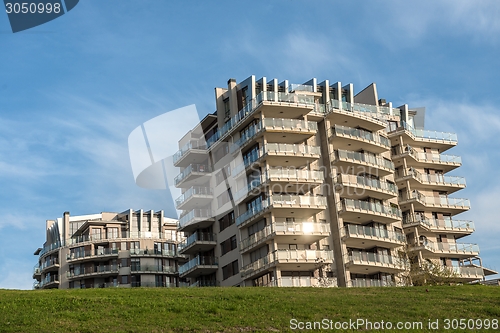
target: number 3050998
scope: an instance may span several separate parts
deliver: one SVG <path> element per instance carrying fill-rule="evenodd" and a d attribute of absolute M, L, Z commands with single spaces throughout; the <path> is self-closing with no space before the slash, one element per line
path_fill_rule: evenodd
<path fill-rule="evenodd" d="M 61 4 L 59 3 L 28 3 L 5 3 L 7 14 L 15 13 L 16 14 L 23 13 L 21 14 L 26 14 L 30 13 L 31 14 L 40 13 L 38 14 L 46 13 L 50 14 L 51 13 L 56 13 L 56 14 L 61 12 Z"/>

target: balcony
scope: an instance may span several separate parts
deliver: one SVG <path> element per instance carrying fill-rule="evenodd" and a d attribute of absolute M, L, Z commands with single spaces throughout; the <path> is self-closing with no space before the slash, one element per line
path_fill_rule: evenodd
<path fill-rule="evenodd" d="M 46 272 L 54 269 L 58 269 L 60 267 L 58 258 L 53 258 L 47 261 L 43 261 L 42 265 L 40 267 L 41 273 L 45 273 Z"/>
<path fill-rule="evenodd" d="M 402 166 L 402 158 L 406 157 L 407 165 L 421 169 L 426 168 L 437 168 L 446 173 L 461 166 L 462 162 L 460 156 L 432 153 L 420 152 L 410 146 L 405 146 L 404 148 L 396 147 L 392 148 L 392 159 L 397 166 Z"/>
<path fill-rule="evenodd" d="M 364 288 L 365 287 L 391 287 L 395 286 L 395 283 L 390 281 L 386 281 L 377 279 L 368 279 L 356 278 L 351 280 L 347 283 L 348 287 L 360 287 Z"/>
<path fill-rule="evenodd" d="M 41 277 L 41 270 L 39 265 L 37 263 L 33 268 L 33 279 L 37 279 L 38 281 Z"/>
<path fill-rule="evenodd" d="M 345 243 L 348 247 L 363 248 L 372 248 L 377 246 L 381 247 L 390 248 L 400 247 L 406 243 L 406 239 L 404 233 L 383 229 L 357 225 L 346 225 L 341 231 L 341 236 Z"/>
<path fill-rule="evenodd" d="M 439 174 L 431 174 L 421 173 L 414 169 L 415 168 L 410 168 L 410 170 L 402 172 L 401 174 L 397 173 L 396 176 L 396 182 L 400 183 L 400 188 L 406 185 L 404 182 L 408 180 L 412 189 L 430 189 L 438 191 L 444 191 L 451 193 L 466 187 L 465 177 L 450 176 Z"/>
<path fill-rule="evenodd" d="M 266 133 L 266 138 L 268 142 L 285 143 L 291 144 L 303 141 L 313 136 L 317 133 L 318 126 L 316 122 L 296 119 L 278 118 L 264 118 L 262 125 L 263 129 Z"/>
<path fill-rule="evenodd" d="M 182 187 L 187 188 L 196 185 L 202 185 L 210 180 L 212 169 L 210 166 L 203 164 L 191 164 L 185 168 L 179 175 L 175 177 L 174 182 L 176 187 Z"/>
<path fill-rule="evenodd" d="M 391 132 L 389 134 L 393 144 L 395 145 L 399 144 L 399 136 L 403 136 L 403 140 L 405 144 L 409 144 L 415 146 L 423 146 L 431 148 L 439 149 L 441 152 L 456 146 L 458 141 L 456 133 L 450 133 L 419 129 L 415 129 L 407 123 L 403 122 L 402 126 Z"/>
<path fill-rule="evenodd" d="M 332 281 L 332 280 L 328 278 L 320 279 L 315 277 L 301 276 L 283 276 L 278 279 L 274 279 L 270 282 L 263 286 L 270 287 L 337 287 L 337 284 Z"/>
<path fill-rule="evenodd" d="M 283 117 L 284 114 L 291 118 L 298 118 L 308 114 L 313 109 L 315 102 L 315 97 L 310 95 L 297 93 L 267 92 L 262 92 L 257 96 L 256 101 L 260 109 L 265 112 L 266 117 L 278 118 Z"/>
<path fill-rule="evenodd" d="M 389 255 L 363 251 L 353 250 L 351 254 L 345 256 L 345 261 L 346 267 L 351 273 L 360 274 L 372 274 L 380 272 L 392 273 L 396 273 L 404 269 L 405 265 L 402 260 L 396 257 Z"/>
<path fill-rule="evenodd" d="M 273 209 L 274 215 L 276 217 L 286 217 L 293 216 L 297 218 L 307 218 L 326 209 L 326 198 L 318 196 L 294 195 L 272 195 L 271 198 L 267 198 L 256 204 L 252 208 L 241 214 L 236 219 L 236 224 L 241 227 L 260 216 L 269 209 Z"/>
<path fill-rule="evenodd" d="M 288 193 L 307 192 L 313 188 L 322 184 L 324 180 L 324 175 L 322 171 L 318 170 L 298 169 L 293 167 L 289 168 L 271 168 L 267 170 L 263 177 L 263 182 L 272 189 L 278 189 L 282 192 Z"/>
<path fill-rule="evenodd" d="M 148 274 L 177 274 L 177 272 L 176 267 L 172 266 L 168 266 L 148 265 L 132 265 L 131 268 L 131 272 L 135 273 Z"/>
<path fill-rule="evenodd" d="M 386 128 L 387 124 L 384 120 L 381 120 L 385 114 L 391 113 L 387 107 L 380 107 L 369 105 L 356 103 L 340 102 L 337 100 L 331 100 L 327 108 L 327 113 L 326 115 L 330 120 L 332 124 L 339 124 L 344 126 L 353 127 L 359 126 L 374 131 L 382 130 Z"/>
<path fill-rule="evenodd" d="M 333 263 L 333 251 L 311 250 L 277 250 L 258 260 L 243 267 L 240 271 L 242 278 L 247 279 L 268 269 L 275 266 L 279 266 L 281 270 L 310 271 L 318 268 L 320 264 L 327 263 Z"/>
<path fill-rule="evenodd" d="M 338 171 L 338 173 L 352 173 L 356 174 L 367 173 L 379 176 L 386 176 L 392 174 L 394 171 L 394 166 L 393 162 L 380 156 L 365 153 L 342 150 L 335 150 L 331 156 L 332 162 L 334 166 Z M 348 170 L 355 170 L 352 172 L 348 172 Z"/>
<path fill-rule="evenodd" d="M 191 235 L 184 241 L 179 245 L 179 253 L 184 254 L 195 254 L 199 252 L 205 252 L 214 248 L 217 244 L 216 235 L 212 233 L 199 232 L 197 231 Z"/>
<path fill-rule="evenodd" d="M 169 250 L 149 249 L 145 248 L 147 249 L 130 249 L 130 254 L 133 258 L 134 256 L 145 257 L 158 257 L 175 258 L 179 256 L 176 252 L 177 251 Z"/>
<path fill-rule="evenodd" d="M 165 282 L 161 281 L 153 282 L 145 282 L 137 281 L 131 283 L 131 287 L 136 288 L 140 287 L 145 288 L 174 288 L 178 286 L 174 283 Z"/>
<path fill-rule="evenodd" d="M 260 244 L 265 243 L 272 239 L 276 238 L 281 243 L 287 244 L 294 243 L 300 236 L 300 243 L 310 244 L 326 237 L 330 236 L 330 224 L 306 221 L 300 222 L 275 222 L 245 239 L 240 242 L 240 251 L 243 253 L 247 252 Z"/>
<path fill-rule="evenodd" d="M 461 243 L 456 243 L 434 242 L 430 241 L 425 238 L 421 238 L 418 244 L 413 244 L 410 248 L 411 251 L 421 251 L 426 256 L 437 257 L 441 257 L 445 255 L 451 256 L 455 258 L 459 258 L 463 259 L 468 258 L 479 255 L 479 247 L 477 244 Z"/>
<path fill-rule="evenodd" d="M 392 198 L 398 195 L 398 190 L 395 184 L 391 182 L 376 179 L 362 176 L 358 176 L 350 174 L 341 174 L 337 176 L 336 185 L 336 190 L 340 192 L 340 196 L 343 197 L 355 199 L 366 198 L 367 196 L 378 199 L 383 200 Z"/>
<path fill-rule="evenodd" d="M 266 159 L 270 165 L 285 167 L 301 167 L 305 165 L 310 161 L 318 159 L 321 153 L 320 147 L 299 144 L 269 143 L 264 146 L 263 154 L 264 153 Z"/>
<path fill-rule="evenodd" d="M 199 140 L 193 140 L 189 142 L 179 149 L 173 156 L 174 166 L 179 167 L 187 167 L 189 164 L 194 163 L 199 164 L 204 162 L 208 158 L 206 147 L 206 143 L 204 137 Z"/>
<path fill-rule="evenodd" d="M 458 267 L 446 267 L 446 269 L 449 269 L 453 274 L 453 279 L 457 279 L 465 282 L 469 282 L 483 279 L 485 274 L 484 273 L 483 267 L 479 267 L 469 266 L 471 267 L 464 266 L 460 266 Z"/>
<path fill-rule="evenodd" d="M 184 192 L 180 197 L 176 199 L 176 208 L 179 210 L 184 210 L 196 208 L 203 207 L 207 206 L 213 199 L 213 189 L 209 187 L 193 186 Z"/>
<path fill-rule="evenodd" d="M 437 232 L 452 233 L 457 235 L 456 238 L 463 236 L 468 235 L 474 232 L 475 226 L 473 221 L 463 220 L 442 219 L 426 218 L 419 216 L 403 218 L 403 227 L 420 227 L 421 231 L 419 232 Z"/>
<path fill-rule="evenodd" d="M 72 252 L 67 255 L 67 261 L 73 261 L 104 260 L 108 260 L 111 258 L 118 257 L 118 248 L 99 248 L 92 251 L 88 251 Z"/>
<path fill-rule="evenodd" d="M 47 275 L 46 277 L 42 279 L 38 285 L 38 289 L 47 289 L 58 288 L 59 284 L 60 284 L 59 279 L 59 275 Z"/>
<path fill-rule="evenodd" d="M 218 269 L 218 265 L 216 257 L 204 256 L 197 256 L 185 264 L 179 267 L 179 277 L 190 278 L 196 277 L 198 276 L 210 274 L 214 272 Z"/>
<path fill-rule="evenodd" d="M 467 199 L 454 198 L 450 198 L 446 196 L 440 196 L 436 197 L 432 196 L 426 196 L 417 190 L 413 190 L 412 192 L 403 197 L 399 197 L 399 203 L 404 209 L 406 204 L 413 204 L 415 210 L 420 211 L 427 210 L 431 210 L 434 212 L 449 213 L 453 215 L 466 211 L 470 209 L 470 201 Z"/>
<path fill-rule="evenodd" d="M 194 209 L 180 216 L 179 223 L 179 231 L 188 232 L 195 229 L 207 227 L 211 225 L 215 221 L 213 212 L 209 209 Z"/>
<path fill-rule="evenodd" d="M 356 223 L 365 224 L 372 221 L 386 224 L 400 221 L 402 216 L 401 211 L 397 206 L 387 205 L 367 201 L 352 199 L 342 199 L 339 209 L 339 213 L 343 220 Z"/>
<path fill-rule="evenodd" d="M 336 125 L 330 129 L 328 134 L 330 139 L 330 141 L 335 149 L 347 149 L 353 151 L 363 150 L 367 149 L 374 153 L 382 153 L 391 149 L 390 140 L 383 136 L 382 135 L 366 131 L 361 129 L 348 127 L 339 125 Z"/>
<path fill-rule="evenodd" d="M 67 271 L 67 277 L 68 279 L 88 277 L 92 276 L 105 277 L 114 276 L 118 274 L 119 270 L 118 265 L 98 265 L 100 266 L 86 267 L 83 269 L 76 269 L 72 271 Z"/>

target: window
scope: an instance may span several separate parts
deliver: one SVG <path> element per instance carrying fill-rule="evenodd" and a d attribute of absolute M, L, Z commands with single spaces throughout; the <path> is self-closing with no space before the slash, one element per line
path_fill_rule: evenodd
<path fill-rule="evenodd" d="M 227 191 L 223 193 L 217 198 L 218 204 L 218 208 L 220 208 L 231 200 L 232 200 L 232 196 L 231 189 L 228 189 Z"/>
<path fill-rule="evenodd" d="M 101 238 L 101 229 L 99 229 L 93 228 L 92 231 L 92 240 L 100 240 Z"/>
<path fill-rule="evenodd" d="M 235 223 L 235 220 L 234 211 L 229 212 L 227 215 L 220 219 L 219 220 L 220 231 L 222 231 L 231 225 Z"/>
<path fill-rule="evenodd" d="M 266 224 L 266 219 L 263 219 L 255 223 L 248 227 L 248 235 L 250 236 L 265 228 Z"/>
<path fill-rule="evenodd" d="M 229 98 L 227 98 L 223 100 L 224 108 L 224 114 L 225 118 L 231 117 L 230 116 L 230 107 Z"/>
<path fill-rule="evenodd" d="M 140 269 L 140 259 L 138 258 L 131 258 L 131 262 L 130 267 L 131 267 L 131 271 L 139 271 Z"/>
<path fill-rule="evenodd" d="M 234 275 L 239 273 L 239 269 L 238 260 L 235 260 L 229 264 L 223 267 L 222 266 L 223 280 L 225 280 Z"/>
<path fill-rule="evenodd" d="M 122 276 L 121 277 L 121 284 L 128 284 L 128 276 L 124 275 Z"/>
<path fill-rule="evenodd" d="M 224 241 L 225 242 L 220 243 L 221 251 L 221 256 L 222 256 L 231 251 L 235 249 L 236 249 L 237 245 L 236 235 L 235 235 Z"/>
<path fill-rule="evenodd" d="M 108 235 L 108 239 L 113 239 L 118 238 L 118 228 L 114 228 L 115 227 L 111 228 L 107 228 Z"/>

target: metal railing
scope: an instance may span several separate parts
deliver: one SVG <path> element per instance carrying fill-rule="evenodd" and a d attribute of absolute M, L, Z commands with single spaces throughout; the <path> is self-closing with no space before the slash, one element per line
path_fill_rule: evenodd
<path fill-rule="evenodd" d="M 207 174 L 212 172 L 212 168 L 208 165 L 202 164 L 191 164 L 183 170 L 180 174 L 175 177 L 174 182 L 176 186 L 191 174 L 195 172 L 198 173 L 205 173 Z"/>
<path fill-rule="evenodd" d="M 216 235 L 212 233 L 203 232 L 199 232 L 197 231 L 185 239 L 183 242 L 179 244 L 179 251 L 180 251 L 185 248 L 190 246 L 196 242 L 216 242 Z"/>
<path fill-rule="evenodd" d="M 438 184 L 449 185 L 454 186 L 452 185 L 466 186 L 466 182 L 464 177 L 453 176 L 449 176 L 441 174 L 430 174 L 422 173 L 412 168 L 400 175 L 398 172 L 398 177 L 405 177 L 410 176 L 412 177 L 421 183 L 432 184 Z"/>
<path fill-rule="evenodd" d="M 370 279 L 356 278 L 347 282 L 348 287 L 390 287 L 395 286 L 395 282 L 391 281 L 387 281 L 376 279 Z"/>
<path fill-rule="evenodd" d="M 313 92 L 313 86 L 309 85 L 299 84 L 290 84 L 288 88 L 288 91 L 291 92 L 298 91 L 302 91 Z"/>
<path fill-rule="evenodd" d="M 443 219 L 441 220 L 433 218 L 429 218 L 418 216 L 412 217 L 408 216 L 403 218 L 403 224 L 412 224 L 417 223 L 425 225 L 431 228 L 444 229 L 464 229 L 475 230 L 475 226 L 473 221 L 465 220 L 461 220 Z"/>
<path fill-rule="evenodd" d="M 454 253 L 475 254 L 479 254 L 479 247 L 477 244 L 465 243 L 453 243 L 435 242 L 424 239 L 426 240 L 421 240 L 417 246 L 422 246 L 432 252 L 447 252 Z"/>
<path fill-rule="evenodd" d="M 279 234 L 286 235 L 290 234 L 295 235 L 300 235 L 321 234 L 326 236 L 330 234 L 330 223 L 322 223 L 306 221 L 301 222 L 297 221 L 298 222 L 275 222 L 265 227 L 261 230 L 244 239 L 240 243 L 240 249 L 242 250 L 252 246 L 257 243 L 261 241 L 274 233 Z"/>
<path fill-rule="evenodd" d="M 172 266 L 168 266 L 150 265 L 132 265 L 131 267 L 131 271 L 134 272 L 147 272 L 164 273 L 168 273 L 173 274 L 177 273 L 176 267 Z"/>
<path fill-rule="evenodd" d="M 408 196 L 407 192 L 407 198 L 401 197 L 399 198 L 404 201 L 414 199 L 427 206 L 453 206 L 457 207 L 470 208 L 470 203 L 469 199 L 455 198 L 450 198 L 446 196 L 435 197 L 425 196 L 421 192 L 417 190 L 413 190 Z"/>
<path fill-rule="evenodd" d="M 207 148 L 206 143 L 204 139 L 203 139 L 195 141 L 191 141 L 187 143 L 176 152 L 173 156 L 173 160 L 174 164 L 179 161 L 182 157 L 186 155 L 186 154 L 189 150 L 194 149 L 204 150 Z"/>
<path fill-rule="evenodd" d="M 360 262 L 363 264 L 369 264 L 376 265 L 380 264 L 387 265 L 398 265 L 399 259 L 391 255 L 386 254 L 382 254 L 364 251 L 355 250 L 346 256 L 346 262 Z"/>
<path fill-rule="evenodd" d="M 324 180 L 324 175 L 322 171 L 318 170 L 312 170 L 292 168 L 271 168 L 267 170 L 266 175 L 268 176 L 267 179 L 272 178 L 276 178 L 292 180 L 298 179 L 311 180 L 317 180 L 321 181 Z"/>
<path fill-rule="evenodd" d="M 45 285 L 53 283 L 59 283 L 59 275 L 48 275 L 40 281 L 38 285 L 40 287 L 38 288 L 43 288 Z"/>
<path fill-rule="evenodd" d="M 79 251 L 71 252 L 67 254 L 67 260 L 72 260 L 85 258 L 89 257 L 104 256 L 109 256 L 107 255 L 113 256 L 118 255 L 118 248 L 97 248 L 93 250 L 95 251 L 86 250 L 88 251 Z"/>
<path fill-rule="evenodd" d="M 403 233 L 390 230 L 383 229 L 365 226 L 358 225 L 354 225 L 350 224 L 341 229 L 341 237 L 352 237 L 373 238 L 384 239 L 395 242 L 402 243 L 406 242 L 406 238 Z"/>
<path fill-rule="evenodd" d="M 435 131 L 430 130 L 418 129 L 413 128 L 412 126 L 403 121 L 402 122 L 402 126 L 396 129 L 395 131 L 404 130 L 410 133 L 413 137 L 421 139 L 429 140 L 444 141 L 449 141 L 455 143 L 459 142 L 457 136 L 455 133 L 451 133 Z"/>
<path fill-rule="evenodd" d="M 414 148 L 408 145 L 403 148 L 399 147 L 395 147 L 391 149 L 392 154 L 395 156 L 401 155 L 407 153 L 411 156 L 417 161 L 423 163 L 433 163 L 456 164 L 461 164 L 462 162 L 460 156 L 442 154 L 421 152 L 416 151 Z"/>
<path fill-rule="evenodd" d="M 160 256 L 171 257 L 175 257 L 179 254 L 174 250 L 170 250 L 150 249 L 140 249 L 136 248 L 134 249 L 130 249 L 130 255 L 133 256 Z"/>
<path fill-rule="evenodd" d="M 371 213 L 381 213 L 387 215 L 389 215 L 400 218 L 402 217 L 401 211 L 398 207 L 390 206 L 372 202 L 354 199 L 343 198 L 341 202 L 342 202 L 342 209 L 346 211 L 351 210 L 362 210 L 367 211 Z"/>
<path fill-rule="evenodd" d="M 195 195 L 201 195 L 208 196 L 213 195 L 213 189 L 208 187 L 197 186 L 193 186 L 187 190 L 180 196 L 176 199 L 176 206 L 179 206 L 190 198 L 194 196 Z"/>
<path fill-rule="evenodd" d="M 337 161 L 343 160 L 347 160 L 364 163 L 384 168 L 389 170 L 394 171 L 394 164 L 392 161 L 388 160 L 376 155 L 372 155 L 364 153 L 351 151 L 341 150 L 335 150 L 332 156 L 332 160 Z"/>
<path fill-rule="evenodd" d="M 329 135 L 342 136 L 346 136 L 365 140 L 385 147 L 388 149 L 391 147 L 390 140 L 384 136 L 363 130 L 339 125 L 335 125 L 334 127 L 329 130 Z"/>
<path fill-rule="evenodd" d="M 321 150 L 319 146 L 314 146 L 293 144 L 277 143 L 269 143 L 264 146 L 264 152 L 266 153 L 273 152 L 279 154 L 279 153 L 292 154 L 310 154 L 319 155 L 321 154 Z"/>
<path fill-rule="evenodd" d="M 352 185 L 359 187 L 369 187 L 392 193 L 396 195 L 399 192 L 395 184 L 390 182 L 385 181 L 381 181 L 377 179 L 349 174 L 339 174 L 337 180 L 337 184 Z"/>
<path fill-rule="evenodd" d="M 53 259 L 43 261 L 41 266 L 40 267 L 41 270 L 43 270 L 47 268 L 52 266 L 59 265 L 59 259 L 57 258 L 51 258 Z"/>
<path fill-rule="evenodd" d="M 119 270 L 119 266 L 117 265 L 100 265 L 98 266 L 90 267 L 86 267 L 67 272 L 67 277 L 70 278 L 77 277 L 82 275 L 105 274 L 117 274 Z"/>
<path fill-rule="evenodd" d="M 208 256 L 197 256 L 185 264 L 179 267 L 179 274 L 181 275 L 197 266 L 216 266 L 218 265 L 216 257 Z"/>
<path fill-rule="evenodd" d="M 317 131 L 318 127 L 317 123 L 312 121 L 308 121 L 296 119 L 280 118 L 264 118 L 263 121 L 263 128 L 270 128 L 283 130 L 298 131 L 302 131 L 313 132 Z"/>
<path fill-rule="evenodd" d="M 209 209 L 193 209 L 184 215 L 180 217 L 179 222 L 180 227 L 185 227 L 190 224 L 196 219 L 199 218 L 206 219 L 210 219 L 214 217 L 214 216 L 213 212 Z"/>

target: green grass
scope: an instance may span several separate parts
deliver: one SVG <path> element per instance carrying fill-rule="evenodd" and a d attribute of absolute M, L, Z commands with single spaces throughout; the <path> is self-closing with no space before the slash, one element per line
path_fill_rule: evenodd
<path fill-rule="evenodd" d="M 433 321 L 439 319 L 442 332 L 444 319 L 465 318 L 500 319 L 500 287 L 478 286 L 453 286 L 398 288 L 361 288 L 339 289 L 301 288 L 200 288 L 158 289 L 154 288 L 20 291 L 10 290 L 0 290 L 0 332 L 221 332 L 292 332 L 289 321 L 294 318 L 300 321 L 320 321 L 325 318 L 334 322 L 354 320 L 364 318 L 373 322 L 382 320 L 391 322 L 420 321 L 424 322 L 424 332 L 429 318 Z M 415 333 L 421 330 L 408 330 Z"/>

